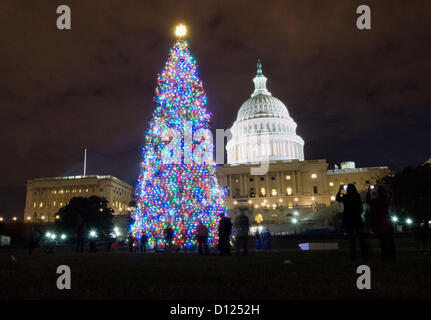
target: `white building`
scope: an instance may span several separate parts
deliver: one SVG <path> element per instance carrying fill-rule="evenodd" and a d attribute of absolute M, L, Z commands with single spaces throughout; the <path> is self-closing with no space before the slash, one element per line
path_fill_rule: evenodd
<path fill-rule="evenodd" d="M 228 194 L 225 202 L 233 217 L 238 214 L 240 210 L 245 210 L 253 222 L 268 224 L 288 223 L 292 216 L 304 226 L 308 217 L 314 216 L 335 202 L 335 196 L 339 189 L 340 184 L 355 184 L 359 192 L 366 190 L 370 184 L 375 184 L 381 178 L 389 174 L 389 167 L 356 168 L 353 161 L 342 162 L 341 169 L 328 170 L 328 162 L 324 159 L 312 160 L 304 160 L 304 140 L 296 134 L 297 125 L 290 115 L 285 105 L 268 91 L 266 85 L 267 78 L 262 74 L 262 65 L 258 60 L 257 69 L 257 76 L 253 79 L 255 90 L 249 99 L 243 103 L 239 110 L 237 118 L 231 129 L 232 135 L 226 146 L 228 163 L 217 168 L 217 174 L 220 185 L 228 187 Z M 260 166 L 264 162 L 269 162 L 269 168 L 267 173 L 263 175 L 251 175 L 251 168 Z"/>
<path fill-rule="evenodd" d="M 292 160 L 296 159 L 302 161 L 304 160 L 304 142 L 302 138 L 296 134 L 297 123 L 291 118 L 285 105 L 268 91 L 266 86 L 267 78 L 263 75 L 260 61 L 258 61 L 257 70 L 257 74 L 253 81 L 256 88 L 249 99 L 243 103 L 239 110 L 237 118 L 231 129 L 232 138 L 226 145 L 228 164 L 258 163 L 263 161 Z"/>

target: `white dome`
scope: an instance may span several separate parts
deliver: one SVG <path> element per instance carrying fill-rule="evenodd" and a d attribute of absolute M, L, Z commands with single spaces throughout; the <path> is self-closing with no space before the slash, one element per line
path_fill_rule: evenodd
<path fill-rule="evenodd" d="M 266 94 L 259 94 L 252 97 L 242 104 L 238 114 L 236 122 L 240 122 L 246 120 L 257 118 L 273 117 L 280 118 L 290 119 L 289 113 L 285 105 L 278 99 L 270 95 Z"/>
<path fill-rule="evenodd" d="M 228 155 L 228 164 L 253 163 L 267 161 L 292 160 L 297 159 L 303 162 L 304 158 L 303 146 L 305 145 L 303 139 L 296 134 L 296 129 L 297 125 L 291 117 L 285 105 L 278 99 L 272 96 L 266 87 L 267 78 L 262 73 L 260 60 L 258 63 L 258 69 L 257 76 L 253 79 L 255 86 L 255 90 L 249 99 L 243 103 L 238 113 L 237 119 L 234 123 L 231 129 L 232 139 L 228 141 L 226 148 Z"/>

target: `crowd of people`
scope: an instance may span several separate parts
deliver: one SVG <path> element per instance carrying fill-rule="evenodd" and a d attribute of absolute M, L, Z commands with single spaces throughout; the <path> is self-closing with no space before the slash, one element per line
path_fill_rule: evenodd
<path fill-rule="evenodd" d="M 372 190 L 374 190 L 374 186 L 370 186 L 366 196 L 366 202 L 368 206 L 366 213 L 372 232 L 376 235 L 380 242 L 381 259 L 386 260 L 394 260 L 396 257 L 396 251 L 394 241 L 394 227 L 391 221 L 389 210 L 389 203 L 384 186 L 378 186 L 374 197 L 371 196 Z M 369 256 L 367 243 L 364 230 L 364 223 L 362 218 L 363 204 L 360 196 L 354 184 L 348 184 L 346 189 L 342 184 L 336 196 L 336 200 L 343 203 L 344 208 L 342 224 L 344 229 L 347 234 L 349 241 L 350 255 L 351 259 L 357 259 L 357 249 L 356 242 L 359 241 L 361 255 L 363 259 L 368 259 Z"/>
<path fill-rule="evenodd" d="M 379 239 L 381 256 L 383 260 L 396 260 L 396 251 L 394 239 L 394 226 L 390 218 L 388 197 L 384 186 L 370 186 L 366 196 L 366 220 L 369 225 L 366 226 L 362 217 L 363 209 L 363 202 L 354 184 L 348 184 L 347 186 L 341 185 L 336 197 L 337 201 L 343 203 L 344 208 L 342 222 L 342 226 L 348 238 L 351 259 L 358 259 L 357 241 L 358 242 L 362 259 L 368 259 L 369 253 L 365 228 L 370 227 L 373 234 Z M 217 248 L 220 255 L 230 255 L 233 241 L 235 241 L 235 250 L 237 255 L 242 254 L 247 256 L 250 227 L 250 221 L 242 210 L 233 223 L 228 215 L 220 217 L 218 228 L 218 241 Z M 149 235 L 143 234 L 139 239 L 130 234 L 126 243 L 117 241 L 111 238 L 107 241 L 107 251 L 116 250 L 123 245 L 128 246 L 129 252 L 146 252 L 149 248 Z M 195 234 L 195 238 L 197 245 L 197 250 L 200 255 L 207 255 L 211 252 L 208 243 L 209 232 L 208 228 L 203 222 L 199 222 Z M 155 240 L 154 251 L 166 251 L 179 250 L 173 246 L 174 235 L 174 229 L 169 225 L 160 237 Z M 33 228 L 28 245 L 28 253 L 31 254 L 42 242 L 45 253 L 55 253 L 55 240 L 43 241 L 40 233 Z M 271 234 L 267 228 L 258 227 L 255 233 L 256 245 L 256 250 L 271 250 Z M 427 251 L 426 244 L 429 233 L 429 226 L 420 224 L 415 232 L 416 239 L 423 251 Z M 84 237 L 82 232 L 77 235 L 77 251 L 82 253 L 84 245 Z M 96 240 L 93 236 L 89 242 L 89 252 L 97 252 Z"/>
<path fill-rule="evenodd" d="M 235 232 L 237 253 L 239 255 L 242 250 L 243 255 L 247 255 L 248 249 L 248 240 L 250 225 L 249 218 L 243 213 L 237 217 L 233 225 L 229 216 L 222 216 L 220 219 L 218 229 L 218 241 L 217 248 L 220 255 L 231 255 L 231 239 L 233 228 Z M 195 233 L 195 237 L 197 244 L 197 250 L 200 255 L 208 255 L 210 251 L 208 243 L 209 229 L 203 222 L 199 222 Z M 161 250 L 169 252 L 174 249 L 173 245 L 174 229 L 169 225 L 164 231 L 163 238 L 155 239 L 154 251 L 161 251 Z M 129 252 L 146 252 L 148 249 L 148 236 L 144 233 L 139 240 L 131 234 L 128 235 L 128 248 Z M 161 242 L 164 244 L 163 249 L 159 243 Z M 269 230 L 266 231 L 269 235 Z"/>

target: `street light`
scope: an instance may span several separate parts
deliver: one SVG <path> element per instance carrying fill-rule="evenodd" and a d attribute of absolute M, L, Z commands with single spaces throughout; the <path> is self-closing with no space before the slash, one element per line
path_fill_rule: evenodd
<path fill-rule="evenodd" d="M 298 216 L 299 214 L 299 212 L 295 210 L 294 213 L 295 216 Z"/>
<path fill-rule="evenodd" d="M 65 240 L 66 239 L 66 235 L 64 234 L 62 234 L 61 237 L 62 240 Z"/>
<path fill-rule="evenodd" d="M 398 222 L 398 217 L 394 216 L 392 218 L 393 223 L 394 222 Z"/>
<path fill-rule="evenodd" d="M 292 220 L 291 221 L 294 226 L 294 230 L 295 234 L 297 233 L 296 228 L 296 226 L 298 222 L 297 218 L 292 218 Z"/>
<path fill-rule="evenodd" d="M 91 238 L 97 237 L 97 235 L 96 231 L 92 230 L 91 232 L 90 230 L 90 237 L 93 237 Z"/>
<path fill-rule="evenodd" d="M 407 224 L 410 225 L 411 225 L 413 221 L 409 218 L 407 218 L 406 221 Z"/>

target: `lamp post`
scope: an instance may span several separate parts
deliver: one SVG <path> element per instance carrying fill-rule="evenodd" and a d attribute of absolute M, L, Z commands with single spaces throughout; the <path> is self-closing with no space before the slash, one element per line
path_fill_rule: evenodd
<path fill-rule="evenodd" d="M 296 226 L 298 223 L 298 219 L 296 218 L 292 218 L 292 220 L 291 221 L 294 226 L 294 228 L 295 236 L 297 234 L 296 227 Z"/>

